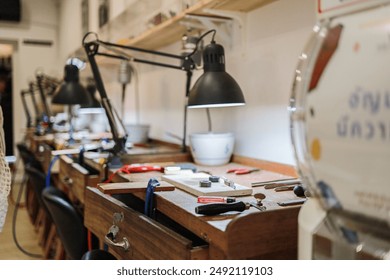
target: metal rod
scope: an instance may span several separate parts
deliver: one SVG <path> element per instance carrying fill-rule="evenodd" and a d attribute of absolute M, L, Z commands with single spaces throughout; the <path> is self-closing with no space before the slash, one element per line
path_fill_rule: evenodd
<path fill-rule="evenodd" d="M 40 114 L 38 106 L 35 98 L 34 89 L 34 84 L 32 82 L 29 84 L 29 88 L 31 95 L 32 101 L 35 113 L 35 126 L 38 127 L 40 119 Z"/>
<path fill-rule="evenodd" d="M 267 181 L 261 182 L 257 182 L 251 183 L 251 186 L 254 187 L 258 187 L 263 186 L 269 188 L 286 185 L 299 184 L 301 183 L 300 179 L 294 178 L 290 178 L 292 179 L 284 179 Z"/>
<path fill-rule="evenodd" d="M 113 138 L 115 145 L 113 149 L 115 156 L 119 153 L 124 153 L 125 149 L 126 136 L 122 137 L 119 136 L 118 127 L 117 127 L 111 104 L 105 89 L 101 75 L 95 59 L 95 56 L 98 45 L 93 42 L 84 44 L 84 46 L 88 59 L 90 63 L 92 72 L 95 79 L 96 87 L 100 95 L 102 104 L 107 116 Z"/>
<path fill-rule="evenodd" d="M 26 90 L 22 90 L 21 92 L 22 102 L 23 107 L 26 114 L 27 124 L 26 122 L 26 127 L 28 128 L 32 127 L 32 121 L 30 112 L 28 108 L 25 96 L 26 94 L 30 94 L 30 92 Z"/>
<path fill-rule="evenodd" d="M 183 133 L 182 146 L 182 151 L 184 154 L 187 150 L 186 143 L 187 123 L 188 107 L 188 98 L 190 90 L 191 84 L 192 75 L 192 71 L 187 69 L 186 91 L 185 99 L 184 112 Z"/>
<path fill-rule="evenodd" d="M 40 95 L 44 110 L 45 115 L 50 119 L 51 115 L 50 109 L 49 109 L 45 95 L 42 82 L 43 82 L 43 77 L 40 75 L 39 75 L 35 78 L 37 78 L 37 83 L 39 90 Z"/>
<path fill-rule="evenodd" d="M 111 128 L 114 130 L 113 135 L 115 142 L 119 145 L 117 141 L 121 140 L 118 135 L 117 129 L 114 118 L 113 118 L 111 106 L 108 99 L 96 61 L 94 57 L 98 55 L 119 59 L 132 61 L 134 62 L 148 64 L 163 67 L 186 71 L 187 75 L 186 85 L 184 115 L 184 116 L 182 147 L 182 151 L 186 153 L 186 139 L 187 121 L 188 99 L 191 83 L 192 72 L 195 68 L 195 64 L 192 59 L 192 56 L 194 52 L 189 55 L 184 56 L 151 50 L 144 49 L 131 46 L 122 45 L 103 41 L 97 39 L 97 34 L 95 41 L 86 42 L 88 35 L 93 33 L 87 33 L 83 39 L 84 48 L 87 54 L 96 82 L 96 86 L 101 96 L 102 102 L 110 110 L 111 114 L 107 114 Z M 135 58 L 129 56 L 125 53 L 113 48 L 118 48 L 131 50 L 161 56 L 183 60 L 181 66 Z M 98 52 L 99 45 L 117 54 Z M 215 34 L 215 30 L 208 32 L 202 36 L 203 37 L 211 32 Z M 200 40 L 197 43 L 195 50 L 196 52 L 197 46 Z"/>
<path fill-rule="evenodd" d="M 208 131 L 211 132 L 212 132 L 212 125 L 210 112 L 209 108 L 206 108 L 207 117 L 208 121 Z"/>
<path fill-rule="evenodd" d="M 180 59 L 184 59 L 185 57 L 186 56 L 182 56 L 168 53 L 151 50 L 144 49 L 131 46 L 122 45 L 104 41 L 98 40 L 97 41 L 100 45 L 104 45 L 108 46 L 121 48 L 136 51 L 146 53 L 173 58 Z"/>
<path fill-rule="evenodd" d="M 169 68 L 177 69 L 179 70 L 183 70 L 183 67 L 176 65 L 167 64 L 163 63 L 140 59 L 129 57 L 122 55 L 118 55 L 100 52 L 99 52 L 95 54 L 98 55 L 113 58 L 125 60 L 129 60 L 135 62 L 141 63 L 158 66 Z"/>
<path fill-rule="evenodd" d="M 124 116 L 124 112 L 125 102 L 126 84 L 122 84 L 122 89 L 121 104 L 121 117 L 123 120 Z"/>

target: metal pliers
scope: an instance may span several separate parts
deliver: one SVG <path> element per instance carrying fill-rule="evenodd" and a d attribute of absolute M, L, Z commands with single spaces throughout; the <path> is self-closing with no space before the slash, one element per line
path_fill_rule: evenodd
<path fill-rule="evenodd" d="M 145 203 L 144 210 L 144 214 L 150 217 L 154 216 L 154 200 L 153 202 L 154 196 L 154 192 L 156 187 L 160 185 L 159 181 L 157 179 L 153 178 L 151 178 L 148 183 L 146 191 Z"/>

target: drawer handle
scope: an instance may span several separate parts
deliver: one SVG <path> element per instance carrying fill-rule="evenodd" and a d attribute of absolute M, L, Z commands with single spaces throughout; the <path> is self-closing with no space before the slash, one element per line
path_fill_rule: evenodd
<path fill-rule="evenodd" d="M 130 247 L 130 245 L 127 238 L 125 237 L 124 236 L 121 242 L 115 242 L 111 240 L 108 236 L 105 236 L 105 240 L 108 244 L 117 247 L 122 248 L 125 250 L 123 251 L 128 251 Z"/>
<path fill-rule="evenodd" d="M 67 185 L 71 186 L 73 184 L 73 180 L 71 178 L 67 176 L 66 175 L 63 179 L 63 182 Z"/>

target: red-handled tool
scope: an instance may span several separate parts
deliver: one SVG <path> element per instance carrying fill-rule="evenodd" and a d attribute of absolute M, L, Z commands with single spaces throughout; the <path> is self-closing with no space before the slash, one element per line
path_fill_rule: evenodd
<path fill-rule="evenodd" d="M 255 168 L 252 169 L 248 168 L 231 168 L 233 169 L 229 169 L 228 168 L 227 173 L 233 173 L 237 175 L 241 175 L 248 174 L 252 172 L 259 171 L 259 169 Z"/>
<path fill-rule="evenodd" d="M 133 173 L 140 173 L 144 172 L 155 171 L 164 172 L 164 168 L 160 166 L 156 166 L 139 164 L 133 164 L 129 165 L 125 165 L 120 168 L 110 175 L 108 179 L 103 182 L 108 183 L 114 178 L 115 174 L 120 173 L 130 174 Z"/>
<path fill-rule="evenodd" d="M 122 167 L 120 171 L 124 173 L 139 173 L 152 171 L 156 171 L 163 172 L 164 170 L 164 168 L 160 166 L 144 165 L 139 165 L 133 164 L 135 165 L 126 165 Z"/>

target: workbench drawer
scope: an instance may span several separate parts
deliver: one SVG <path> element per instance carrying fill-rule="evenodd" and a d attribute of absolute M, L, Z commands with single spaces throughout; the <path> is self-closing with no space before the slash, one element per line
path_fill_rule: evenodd
<path fill-rule="evenodd" d="M 101 180 L 99 175 L 95 174 L 91 174 L 91 172 L 77 163 L 74 162 L 73 159 L 66 156 L 61 156 L 59 166 L 59 181 L 61 186 L 64 190 L 69 196 L 71 200 L 77 199 L 83 206 L 85 199 L 85 190 L 87 186 L 96 187 Z"/>
<path fill-rule="evenodd" d="M 158 259 L 162 260 L 169 259 L 208 259 L 208 248 L 207 244 L 201 244 L 193 245 L 196 243 L 174 230 L 152 219 L 137 211 L 111 196 L 104 194 L 97 189 L 88 187 L 86 191 L 86 195 L 84 213 L 84 225 L 93 232 L 101 241 L 106 240 L 106 244 L 108 243 L 106 237 L 111 227 L 115 224 L 120 229 L 113 240 L 118 243 L 123 243 L 127 240 L 129 247 L 127 250 L 123 248 L 108 244 L 118 258 L 123 259 Z"/>

